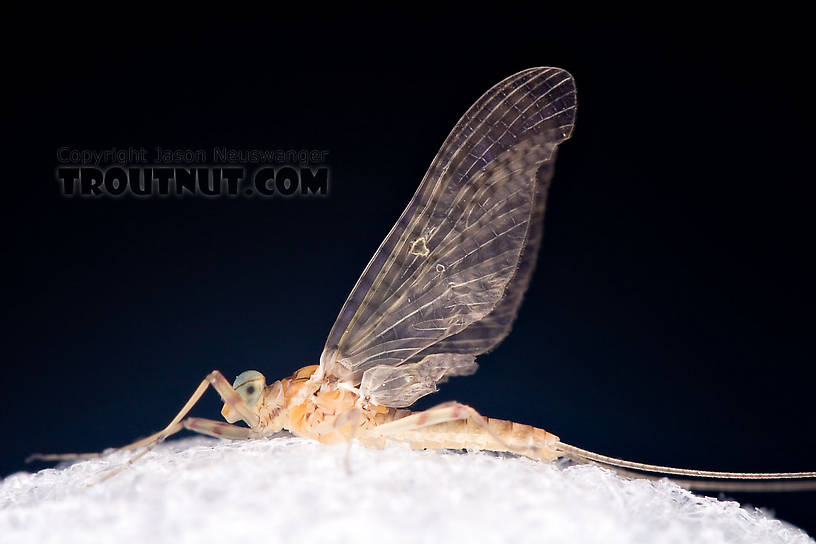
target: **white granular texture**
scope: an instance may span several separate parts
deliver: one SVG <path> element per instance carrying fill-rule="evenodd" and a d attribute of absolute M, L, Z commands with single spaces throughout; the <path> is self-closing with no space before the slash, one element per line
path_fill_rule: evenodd
<path fill-rule="evenodd" d="M 351 448 L 349 473 L 344 465 L 346 446 L 324 446 L 304 439 L 288 438 L 235 442 L 196 438 L 164 443 L 112 479 L 87 487 L 129 457 L 122 452 L 61 468 L 12 475 L 0 483 L 0 543 L 211 543 L 340 542 L 375 544 L 436 542 L 673 543 L 814 543 L 804 532 L 755 509 L 742 509 L 738 503 L 697 496 L 666 481 L 629 480 L 593 465 L 565 466 L 479 452 L 414 451 L 397 445 L 379 451 L 355 445 Z"/>

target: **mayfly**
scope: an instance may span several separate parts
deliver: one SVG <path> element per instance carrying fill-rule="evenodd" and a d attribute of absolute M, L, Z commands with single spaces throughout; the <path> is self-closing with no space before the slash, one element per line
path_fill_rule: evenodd
<path fill-rule="evenodd" d="M 558 145 L 571 136 L 576 114 L 576 92 L 573 77 L 562 69 L 545 67 L 523 70 L 492 87 L 467 111 L 444 142 L 410 202 L 357 281 L 329 333 L 318 365 L 305 366 L 289 377 L 268 384 L 262 373 L 252 370 L 240 373 L 231 385 L 217 369 L 207 376 L 173 420 L 161 431 L 123 448 L 140 451 L 130 462 L 181 429 L 234 440 L 270 436 L 283 430 L 327 444 L 358 440 L 366 446 L 381 447 L 389 440 L 407 443 L 416 448 L 462 449 L 471 448 L 513 453 L 545 461 L 566 457 L 579 462 L 595 462 L 611 467 L 678 476 L 740 480 L 770 480 L 816 478 L 816 472 L 782 473 L 735 473 L 685 469 L 636 463 L 597 454 L 568 444 L 541 428 L 481 416 L 474 408 L 451 401 L 417 413 L 406 408 L 450 378 L 476 372 L 476 357 L 494 348 L 508 334 L 533 271 L 541 238 L 546 199 Z M 211 385 L 223 400 L 224 422 L 185 416 Z M 75 455 L 40 455 L 31 457 L 49 460 L 83 457 Z M 698 481 L 689 486 L 701 488 L 712 482 Z M 801 488 L 815 486 L 813 481 L 799 482 Z M 758 482 L 768 491 L 773 482 Z M 717 489 L 735 488 L 717 482 Z M 741 481 L 740 490 L 751 484 Z"/>

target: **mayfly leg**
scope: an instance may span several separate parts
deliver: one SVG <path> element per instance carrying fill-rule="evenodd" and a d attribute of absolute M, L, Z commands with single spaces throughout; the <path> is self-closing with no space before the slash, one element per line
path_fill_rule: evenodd
<path fill-rule="evenodd" d="M 258 421 L 242 398 L 232 387 L 218 370 L 214 370 L 202 381 L 182 408 L 164 429 L 147 437 L 121 447 L 120 450 L 133 450 L 145 447 L 145 451 L 141 452 L 123 466 L 127 466 L 145 454 L 155 445 L 184 428 L 197 432 L 230 438 L 230 435 L 245 438 L 243 434 L 233 430 L 227 431 L 220 422 L 191 418 L 193 421 L 184 420 L 185 417 L 206 391 L 209 386 L 213 387 L 225 403 L 229 405 L 250 427 L 247 434 L 258 431 Z M 28 457 L 28 461 L 37 460 L 58 461 L 93 458 L 100 457 L 101 453 L 89 454 L 34 454 Z M 221 431 L 224 435 L 216 435 L 215 431 Z M 222 424 L 237 429 L 243 429 L 239 427 Z M 121 468 L 113 473 L 119 472 Z"/>
<path fill-rule="evenodd" d="M 123 464 L 106 474 L 99 482 L 104 481 L 116 475 L 139 459 L 168 437 L 184 428 L 207 434 L 211 431 L 220 430 L 224 432 L 228 432 L 225 428 L 221 427 L 219 422 L 197 418 L 184 418 L 204 394 L 209 386 L 213 387 L 222 399 L 231 409 L 235 410 L 250 427 L 249 432 L 254 433 L 259 430 L 259 423 L 257 417 L 253 415 L 245 401 L 233 388 L 218 370 L 214 370 L 202 381 L 180 411 L 164 429 L 148 437 L 123 447 L 128 450 L 144 447 L 142 451 Z M 227 424 L 223 424 L 227 427 L 241 428 Z"/>
<path fill-rule="evenodd" d="M 160 442 L 179 429 L 171 430 L 180 423 L 202 396 L 209 386 L 213 387 L 224 402 L 233 410 L 240 415 L 242 420 L 254 431 L 259 431 L 258 419 L 252 412 L 245 402 L 218 370 L 214 370 L 202 381 L 187 402 L 165 429 L 146 438 L 124 447 L 131 450 L 155 442 Z"/>
<path fill-rule="evenodd" d="M 118 474 L 153 449 L 156 445 L 169 436 L 184 428 L 205 435 L 233 440 L 241 440 L 258 437 L 261 435 L 252 429 L 238 426 L 223 422 L 203 418 L 187 417 L 171 428 L 165 430 L 163 436 L 145 445 L 144 449 L 126 462 L 111 471 L 98 481 L 102 482 Z M 134 449 L 131 444 L 126 449 Z M 139 441 L 140 445 L 144 441 Z"/>
<path fill-rule="evenodd" d="M 184 428 L 197 433 L 219 438 L 223 438 L 233 440 L 243 440 L 262 436 L 252 429 L 231 424 L 225 422 L 195 417 L 188 417 L 181 422 Z"/>
<path fill-rule="evenodd" d="M 490 427 L 487 419 L 470 406 L 453 401 L 440 404 L 426 410 L 412 414 L 394 421 L 377 426 L 373 432 L 384 437 L 394 436 L 394 435 L 421 429 L 427 427 L 449 422 L 467 420 L 482 428 L 499 444 L 504 447 L 510 448 Z"/>
<path fill-rule="evenodd" d="M 356 406 L 341 413 L 336 417 L 332 426 L 333 430 L 341 430 L 348 425 L 349 430 L 346 436 L 346 450 L 344 458 L 344 465 L 347 474 L 351 474 L 350 454 L 352 442 L 356 436 L 362 417 L 362 411 Z"/>

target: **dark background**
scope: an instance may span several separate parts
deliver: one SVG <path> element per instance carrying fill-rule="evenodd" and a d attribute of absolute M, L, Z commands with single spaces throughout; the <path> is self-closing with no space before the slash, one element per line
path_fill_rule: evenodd
<path fill-rule="evenodd" d="M 42 468 L 22 464 L 31 452 L 95 451 L 128 442 L 165 426 L 205 374 L 216 367 L 229 377 L 255 367 L 274 380 L 318 359 L 326 335 L 354 282 L 416 188 L 435 152 L 462 113 L 489 87 L 518 70 L 539 65 L 563 66 L 577 79 L 579 106 L 574 137 L 561 146 L 538 268 L 512 333 L 472 377 L 456 379 L 420 406 L 453 399 L 471 404 L 484 414 L 541 426 L 578 446 L 623 458 L 676 466 L 735 471 L 799 471 L 816 469 L 816 425 L 813 416 L 813 181 L 814 108 L 808 48 L 802 30 L 788 20 L 679 17 L 645 24 L 563 22 L 521 11 L 498 16 L 440 18 L 427 24 L 403 17 L 386 21 L 313 20 L 304 13 L 290 19 L 252 14 L 220 24 L 139 22 L 127 27 L 58 21 L 6 39 L 4 129 L 3 429 L 0 474 Z M 129 147 L 328 149 L 331 193 L 326 198 L 63 199 L 54 176 L 57 147 L 104 149 Z M 816 492 L 786 494 L 729 494 L 741 501 L 764 507 L 812 532 Z M 220 404 L 210 392 L 193 413 L 217 418 Z"/>

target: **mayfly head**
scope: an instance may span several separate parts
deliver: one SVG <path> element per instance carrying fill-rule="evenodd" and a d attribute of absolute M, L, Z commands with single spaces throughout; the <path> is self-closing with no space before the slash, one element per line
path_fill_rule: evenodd
<path fill-rule="evenodd" d="M 243 372 L 236 377 L 232 386 L 249 409 L 253 421 L 258 423 L 265 434 L 270 434 L 281 430 L 285 426 L 284 415 L 284 393 L 281 381 L 276 381 L 266 386 L 265 376 L 256 370 L 249 370 Z M 220 413 L 228 423 L 235 423 L 243 418 L 250 426 L 254 426 L 233 407 L 226 401 Z"/>
<path fill-rule="evenodd" d="M 257 412 L 260 407 L 263 394 L 266 384 L 265 377 L 260 372 L 253 370 L 249 370 L 243 372 L 237 376 L 233 384 L 233 388 L 241 397 L 253 412 Z M 227 422 L 234 423 L 242 418 L 238 413 L 231 409 L 229 405 L 225 403 L 221 411 L 221 413 Z"/>

